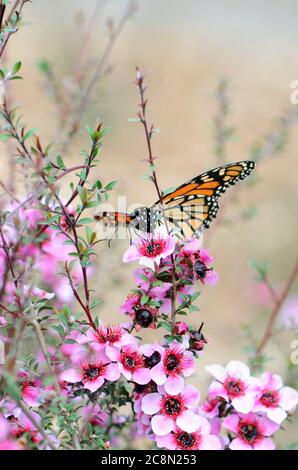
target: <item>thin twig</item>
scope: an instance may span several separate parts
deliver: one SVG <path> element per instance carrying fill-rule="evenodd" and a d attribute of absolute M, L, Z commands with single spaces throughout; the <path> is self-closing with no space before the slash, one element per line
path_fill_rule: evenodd
<path fill-rule="evenodd" d="M 85 112 L 90 102 L 91 97 L 95 87 L 102 75 L 103 71 L 115 42 L 118 37 L 123 29 L 126 23 L 130 16 L 135 12 L 136 6 L 134 0 L 129 0 L 128 4 L 125 10 L 116 27 L 110 30 L 109 39 L 103 52 L 97 64 L 94 74 L 86 88 L 84 93 L 79 103 L 75 112 L 76 113 L 75 117 L 70 124 L 69 133 L 70 131 L 70 137 L 76 133 Z"/>
<path fill-rule="evenodd" d="M 274 307 L 270 316 L 262 338 L 256 351 L 256 357 L 259 357 L 271 336 L 272 336 L 274 324 L 281 307 L 286 299 L 291 288 L 298 274 L 298 259 L 295 263 L 294 267 L 289 276 L 283 291 L 279 297 L 275 297 L 276 299 Z"/>
<path fill-rule="evenodd" d="M 36 315 L 35 311 L 33 311 L 33 319 L 30 319 L 28 322 L 32 327 L 36 334 L 37 338 L 45 359 L 46 363 L 51 375 L 54 377 L 55 381 L 55 388 L 58 395 L 61 393 L 61 389 L 58 381 L 56 375 L 56 373 L 51 363 L 49 358 L 50 356 L 49 351 L 48 353 L 46 342 Z"/>
<path fill-rule="evenodd" d="M 52 450 L 57 450 L 56 446 L 53 443 L 50 438 L 46 433 L 45 431 L 40 425 L 32 414 L 30 410 L 26 404 L 21 400 L 18 400 L 17 403 L 18 405 L 34 426 L 39 432 Z"/>
<path fill-rule="evenodd" d="M 138 66 L 136 69 L 136 80 L 135 82 L 138 88 L 141 100 L 139 105 L 140 109 L 137 115 L 143 127 L 145 135 L 148 152 L 148 161 L 150 168 L 152 172 L 151 176 L 151 180 L 155 187 L 158 197 L 167 233 L 170 234 L 170 232 L 164 210 L 162 198 L 162 192 L 160 189 L 158 182 L 154 164 L 154 160 L 157 158 L 153 156 L 151 141 L 154 134 L 154 128 L 151 124 L 150 129 L 148 125 L 146 113 L 147 107 L 147 99 L 145 99 L 145 95 L 144 76 L 140 70 Z M 176 314 L 176 277 L 175 262 L 173 254 L 171 254 L 172 274 L 172 280 L 171 309 L 171 316 L 170 320 L 172 328 L 172 331 L 174 331 L 174 327 Z"/>

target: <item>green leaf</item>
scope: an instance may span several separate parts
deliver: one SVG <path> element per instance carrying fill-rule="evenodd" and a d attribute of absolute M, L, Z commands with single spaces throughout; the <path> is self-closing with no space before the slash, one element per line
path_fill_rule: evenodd
<path fill-rule="evenodd" d="M 99 134 L 99 139 L 101 139 L 108 133 L 109 133 L 112 128 L 111 127 L 107 127 L 103 129 L 102 129 Z"/>
<path fill-rule="evenodd" d="M 105 190 L 107 190 L 107 191 L 111 190 L 117 185 L 117 181 L 115 180 L 109 183 L 105 186 Z"/>
<path fill-rule="evenodd" d="M 17 62 L 16 62 L 12 68 L 11 72 L 13 76 L 14 75 L 20 70 L 20 69 L 22 65 L 22 63 L 23 62 L 19 61 Z"/>
<path fill-rule="evenodd" d="M 89 244 L 91 243 L 92 233 L 92 231 L 88 225 L 85 229 L 86 233 L 86 237 Z"/>
<path fill-rule="evenodd" d="M 7 134 L 3 133 L 5 134 L 0 134 L 0 141 L 5 141 L 13 137 L 9 134 Z"/>
<path fill-rule="evenodd" d="M 38 130 L 39 129 L 33 128 L 31 129 L 25 133 L 24 137 L 23 138 L 23 142 L 24 142 L 29 138 L 34 135 L 35 135 Z"/>
<path fill-rule="evenodd" d="M 79 218 L 79 223 L 82 225 L 93 223 L 95 221 L 91 218 L 81 218 L 80 220 Z"/>
<path fill-rule="evenodd" d="M 57 155 L 56 162 L 60 169 L 65 170 L 65 165 L 63 160 L 61 156 L 59 155 Z"/>
<path fill-rule="evenodd" d="M 149 296 L 147 295 L 143 295 L 141 298 L 141 305 L 145 305 L 149 300 Z"/>
<path fill-rule="evenodd" d="M 158 328 L 164 327 L 163 328 L 171 333 L 172 332 L 172 328 L 170 324 L 166 322 L 163 321 L 158 323 Z"/>

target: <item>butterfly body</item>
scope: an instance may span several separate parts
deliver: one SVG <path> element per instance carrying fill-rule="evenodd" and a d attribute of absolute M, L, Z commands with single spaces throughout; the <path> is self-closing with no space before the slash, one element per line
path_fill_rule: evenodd
<path fill-rule="evenodd" d="M 206 172 L 188 181 L 162 197 L 161 201 L 158 201 L 150 207 L 139 207 L 129 214 L 118 212 L 105 212 L 95 216 L 96 220 L 100 220 L 113 225 L 117 228 L 120 226 L 124 226 L 148 233 L 153 233 L 156 228 L 163 223 L 165 218 L 167 224 L 172 231 L 180 232 L 180 235 L 184 237 L 199 236 L 203 228 L 208 228 L 211 222 L 216 216 L 219 208 L 218 199 L 230 186 L 247 177 L 254 168 L 255 164 L 251 161 L 242 161 L 235 163 L 226 165 Z"/>

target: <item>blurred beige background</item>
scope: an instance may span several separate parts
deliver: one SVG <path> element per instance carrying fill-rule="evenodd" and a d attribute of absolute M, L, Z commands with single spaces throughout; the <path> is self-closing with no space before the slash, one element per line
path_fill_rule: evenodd
<path fill-rule="evenodd" d="M 113 72 L 103 83 L 83 122 L 92 124 L 97 116 L 113 129 L 106 139 L 98 174 L 106 182 L 117 179 L 118 185 L 111 202 L 116 202 L 116 196 L 126 194 L 131 203 L 137 201 L 150 205 L 156 198 L 153 186 L 140 178 L 146 169 L 140 159 L 147 156 L 142 131 L 136 124 L 127 123 L 127 119 L 135 115 L 137 99 L 136 88 L 131 84 L 136 64 L 152 72 L 147 80 L 151 121 L 162 130 L 154 141 L 159 181 L 163 188 L 176 185 L 215 165 L 212 119 L 217 111 L 213 94 L 219 79 L 226 76 L 230 81 L 231 115 L 228 121 L 236 127 L 236 138 L 227 146 L 227 162 L 249 158 L 251 145 L 274 127 L 276 118 L 290 106 L 291 81 L 298 79 L 298 2 L 289 0 L 237 0 L 186 0 L 138 0 L 139 10 L 127 24 L 112 53 Z M 257 166 L 257 184 L 238 193 L 243 206 L 256 205 L 259 213 L 253 220 L 227 227 L 220 227 L 206 245 L 216 258 L 215 266 L 221 278 L 217 287 L 205 287 L 199 300 L 200 312 L 194 316 L 193 323 L 198 325 L 204 319 L 206 336 L 212 340 L 198 364 L 195 380 L 204 390 L 207 376 L 204 370 L 205 364 L 246 358 L 241 323 L 252 322 L 258 335 L 262 332 L 268 313 L 255 305 L 252 286 L 254 274 L 248 263 L 252 259 L 270 259 L 272 281 L 282 285 L 297 253 L 298 125 L 290 129 L 290 141 L 283 153 L 266 159 Z M 87 14 L 94 8 L 94 0 L 34 0 L 26 9 L 26 26 L 11 40 L 8 61 L 22 60 L 24 81 L 13 84 L 12 90 L 28 125 L 39 128 L 44 142 L 55 140 L 56 118 L 52 104 L 44 89 L 43 78 L 36 67 L 37 60 L 43 58 L 51 62 L 59 80 L 71 73 L 79 46 L 79 39 L 74 20 L 75 13 L 81 9 Z M 105 321 L 122 321 L 118 308 L 133 285 L 131 274 L 134 266 L 122 264 L 122 255 L 127 243 L 115 242 L 111 249 L 100 247 L 99 268 L 94 280 L 95 292 L 104 299 L 101 315 Z M 91 44 L 91 55 L 95 57 L 102 51 L 106 40 L 104 23 L 109 14 L 119 18 L 125 6 L 125 1 L 110 0 L 98 21 Z M 291 352 L 290 345 L 293 335 L 283 334 L 276 337 L 268 349 L 275 359 L 267 365 L 271 370 L 285 374 L 283 365 Z M 67 158 L 77 162 L 79 151 L 87 142 L 83 131 Z M 289 428 L 287 441 L 294 442 L 295 424 Z M 233 205 L 224 212 L 231 217 L 240 206 Z M 1 172 L 6 165 L 2 159 Z"/>

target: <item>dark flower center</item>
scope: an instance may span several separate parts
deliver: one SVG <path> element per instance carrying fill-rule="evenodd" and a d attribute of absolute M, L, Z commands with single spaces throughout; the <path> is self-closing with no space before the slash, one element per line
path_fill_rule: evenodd
<path fill-rule="evenodd" d="M 167 358 L 166 363 L 166 369 L 170 371 L 172 371 L 176 369 L 179 365 L 179 363 L 175 355 L 170 354 Z"/>
<path fill-rule="evenodd" d="M 204 279 L 206 275 L 206 273 L 208 269 L 205 264 L 198 260 L 195 262 L 194 269 L 197 275 L 200 279 Z"/>
<path fill-rule="evenodd" d="M 101 369 L 97 367 L 90 366 L 86 371 L 85 374 L 87 378 L 92 380 L 93 379 L 97 378 L 100 374 L 101 373 Z"/>
<path fill-rule="evenodd" d="M 138 249 L 144 256 L 154 257 L 160 255 L 165 247 L 166 245 L 166 241 L 162 239 L 157 239 L 159 240 L 152 240 L 146 241 L 148 240 L 143 240 L 139 246 Z"/>
<path fill-rule="evenodd" d="M 177 399 L 174 398 L 170 398 L 165 401 L 165 410 L 167 414 L 172 415 L 177 415 L 179 412 L 181 408 L 181 404 L 180 403 Z"/>
<path fill-rule="evenodd" d="M 161 356 L 159 352 L 157 351 L 155 351 L 150 357 L 146 357 L 145 360 L 145 366 L 149 368 L 151 368 L 158 364 L 160 361 L 161 360 Z"/>
<path fill-rule="evenodd" d="M 256 441 L 258 437 L 258 433 L 257 429 L 254 425 L 250 424 L 246 424 L 241 427 L 241 433 L 244 438 L 247 442 L 252 443 Z"/>
<path fill-rule="evenodd" d="M 161 244 L 152 242 L 148 244 L 147 249 L 148 254 L 152 255 L 153 253 L 154 255 L 155 251 L 159 251 L 160 249 L 160 245 Z"/>
<path fill-rule="evenodd" d="M 278 400 L 277 393 L 273 391 L 267 391 L 269 392 L 264 392 L 260 399 L 261 402 L 264 406 L 269 407 L 276 405 L 277 405 Z"/>
<path fill-rule="evenodd" d="M 132 369 L 134 368 L 136 364 L 135 360 L 131 357 L 125 357 L 125 364 L 128 369 Z"/>
<path fill-rule="evenodd" d="M 193 435 L 185 432 L 184 432 L 178 437 L 178 441 L 182 444 L 181 445 L 187 448 L 189 448 L 194 444 L 195 440 Z"/>
<path fill-rule="evenodd" d="M 229 394 L 232 395 L 237 396 L 242 393 L 243 388 L 241 382 L 239 381 L 233 380 L 229 380 L 226 384 L 226 388 Z"/>
<path fill-rule="evenodd" d="M 151 324 L 153 320 L 153 316 L 150 310 L 144 309 L 140 309 L 136 311 L 135 317 L 136 323 L 137 323 L 143 327 L 147 327 Z"/>

